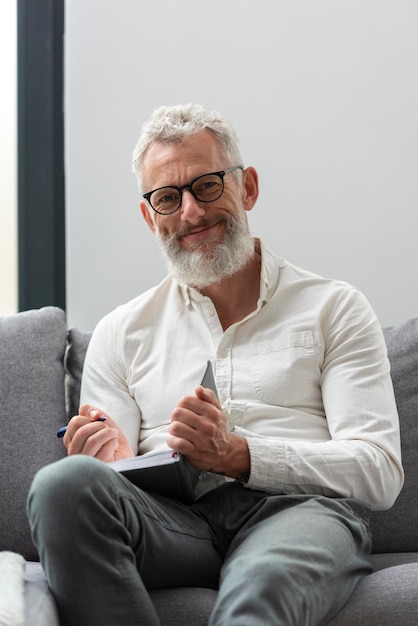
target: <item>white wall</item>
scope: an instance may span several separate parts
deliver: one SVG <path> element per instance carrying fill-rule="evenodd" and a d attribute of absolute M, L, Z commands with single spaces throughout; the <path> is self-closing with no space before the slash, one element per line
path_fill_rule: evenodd
<path fill-rule="evenodd" d="M 153 237 L 140 217 L 136 184 L 130 169 L 131 155 L 141 125 L 157 105 L 196 101 L 223 112 L 237 127 L 246 165 L 254 165 L 259 171 L 262 194 L 250 220 L 253 233 L 264 237 L 280 254 L 313 271 L 346 280 L 362 288 L 385 326 L 418 314 L 416 275 L 418 264 L 418 0 L 213 0 L 209 3 L 192 0 L 155 0 L 147 3 L 134 0 L 71 0 L 66 3 L 66 107 L 68 243 L 68 323 L 89 331 L 105 313 L 159 281 L 165 272 Z"/>
<path fill-rule="evenodd" d="M 17 78 L 16 33 L 16 4 L 15 0 L 0 3 L 0 67 L 1 87 L 0 110 L 0 315 L 9 315 L 17 312 L 18 302 L 17 269 L 17 162 L 16 158 L 17 144 L 17 116 L 16 112 L 17 102 L 16 90 Z"/>

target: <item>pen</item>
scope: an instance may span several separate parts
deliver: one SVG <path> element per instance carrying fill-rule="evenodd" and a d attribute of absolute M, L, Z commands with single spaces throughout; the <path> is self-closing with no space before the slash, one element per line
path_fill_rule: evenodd
<path fill-rule="evenodd" d="M 58 438 L 60 438 L 64 437 L 65 434 L 67 429 L 67 426 L 60 428 L 56 433 Z M 102 421 L 100 422 L 106 421 L 106 419 L 105 417 L 101 417 L 96 420 L 93 421 Z"/>

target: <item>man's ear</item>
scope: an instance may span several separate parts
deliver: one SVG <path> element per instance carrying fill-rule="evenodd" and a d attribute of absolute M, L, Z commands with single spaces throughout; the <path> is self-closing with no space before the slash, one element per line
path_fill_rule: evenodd
<path fill-rule="evenodd" d="M 140 206 L 141 212 L 147 224 L 153 233 L 155 233 L 156 229 L 154 221 L 149 208 L 145 201 L 141 201 Z"/>
<path fill-rule="evenodd" d="M 243 173 L 242 185 L 243 203 L 244 209 L 249 212 L 254 206 L 257 200 L 259 192 L 258 181 L 258 175 L 256 169 L 253 167 L 247 167 Z"/>

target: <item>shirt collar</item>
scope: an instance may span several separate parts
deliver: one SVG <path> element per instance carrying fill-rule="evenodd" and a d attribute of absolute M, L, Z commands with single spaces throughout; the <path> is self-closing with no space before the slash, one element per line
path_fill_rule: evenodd
<path fill-rule="evenodd" d="M 278 286 L 280 269 L 280 259 L 276 256 L 265 242 L 261 240 L 256 240 L 256 245 L 260 246 L 262 262 L 260 280 L 260 301 L 267 302 L 272 298 Z"/>

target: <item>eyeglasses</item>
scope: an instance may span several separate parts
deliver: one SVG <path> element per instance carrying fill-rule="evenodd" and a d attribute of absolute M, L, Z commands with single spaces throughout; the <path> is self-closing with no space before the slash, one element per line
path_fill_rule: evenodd
<path fill-rule="evenodd" d="M 222 196 L 224 189 L 224 175 L 238 169 L 244 170 L 240 164 L 224 170 L 201 175 L 196 178 L 189 183 L 179 187 L 173 186 L 164 186 L 143 194 L 143 198 L 147 200 L 153 210 L 162 215 L 168 215 L 176 212 L 182 204 L 183 190 L 188 189 L 194 198 L 200 202 L 208 203 L 216 201 Z"/>

